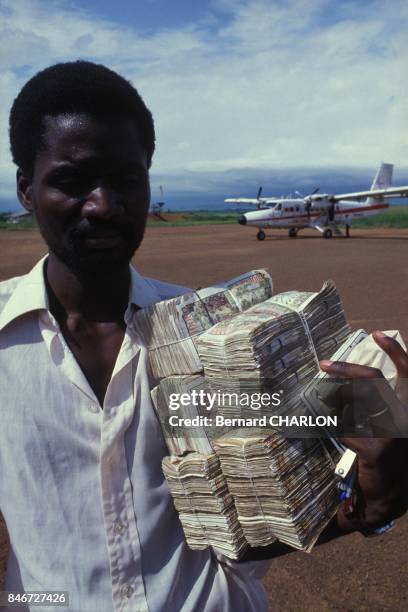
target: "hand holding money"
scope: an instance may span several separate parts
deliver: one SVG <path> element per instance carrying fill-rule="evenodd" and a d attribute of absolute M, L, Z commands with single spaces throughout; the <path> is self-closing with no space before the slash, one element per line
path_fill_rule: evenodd
<path fill-rule="evenodd" d="M 377 418 L 371 416 L 370 423 L 376 438 L 345 438 L 341 441 L 358 454 L 358 467 L 355 499 L 351 508 L 344 504 L 339 509 L 337 519 L 339 527 L 345 532 L 358 530 L 368 535 L 378 528 L 403 515 L 408 510 L 408 477 L 406 467 L 408 463 L 408 442 L 406 438 L 397 438 L 385 437 L 384 415 L 380 413 Z M 396 391 L 399 400 L 392 403 L 392 420 L 397 424 L 400 431 L 407 431 L 408 423 L 408 408 L 406 386 L 408 375 L 408 355 L 397 341 L 380 332 L 375 332 L 373 336 L 376 342 L 392 360 L 398 372 L 398 381 Z M 382 373 L 375 368 L 342 362 L 320 361 L 321 370 L 337 378 L 368 380 L 382 378 Z"/>

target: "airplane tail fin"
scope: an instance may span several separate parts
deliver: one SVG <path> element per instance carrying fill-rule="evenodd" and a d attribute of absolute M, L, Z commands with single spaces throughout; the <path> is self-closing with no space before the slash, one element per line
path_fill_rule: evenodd
<path fill-rule="evenodd" d="M 382 162 L 376 174 L 370 189 L 371 191 L 381 189 L 385 189 L 391 186 L 392 180 L 393 168 L 393 164 Z M 368 197 L 365 203 L 368 205 L 375 203 L 376 200 L 374 198 Z M 378 202 L 378 196 L 377 199 Z"/>
<path fill-rule="evenodd" d="M 382 163 L 378 170 L 376 174 L 373 182 L 371 186 L 371 190 L 380 189 L 385 189 L 391 186 L 393 170 L 393 164 L 386 163 Z"/>

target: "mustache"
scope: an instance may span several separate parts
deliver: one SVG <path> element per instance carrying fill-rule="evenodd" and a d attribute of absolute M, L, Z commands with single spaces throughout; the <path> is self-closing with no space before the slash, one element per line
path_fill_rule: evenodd
<path fill-rule="evenodd" d="M 69 241 L 76 242 L 104 234 L 120 234 L 124 236 L 129 236 L 133 235 L 133 229 L 131 225 L 122 221 L 115 220 L 103 221 L 90 221 L 87 219 L 83 219 L 80 223 L 71 228 L 68 233 Z"/>

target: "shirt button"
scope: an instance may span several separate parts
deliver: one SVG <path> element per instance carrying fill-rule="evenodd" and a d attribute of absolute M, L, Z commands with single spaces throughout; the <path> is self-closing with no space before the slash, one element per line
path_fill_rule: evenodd
<path fill-rule="evenodd" d="M 116 521 L 114 525 L 114 532 L 117 534 L 122 535 L 125 531 L 127 526 L 119 521 Z"/>
<path fill-rule="evenodd" d="M 121 587 L 121 591 L 122 597 L 125 597 L 130 598 L 134 591 L 133 587 L 129 584 L 126 584 Z"/>
<path fill-rule="evenodd" d="M 94 413 L 100 412 L 99 411 L 99 406 L 97 404 L 93 403 L 91 404 L 89 404 L 88 407 L 89 412 Z"/>

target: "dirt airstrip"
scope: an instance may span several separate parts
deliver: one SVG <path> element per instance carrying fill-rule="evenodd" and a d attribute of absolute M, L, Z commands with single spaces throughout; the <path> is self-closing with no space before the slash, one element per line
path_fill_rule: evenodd
<path fill-rule="evenodd" d="M 308 230 L 291 240 L 284 233 L 271 232 L 263 242 L 256 241 L 254 230 L 233 225 L 149 228 L 144 242 L 134 261 L 139 271 L 148 276 L 196 288 L 227 279 L 256 267 L 267 267 L 274 278 L 275 293 L 291 289 L 318 290 L 325 279 L 332 278 L 339 289 L 348 319 L 354 328 L 377 329 L 399 329 L 408 341 L 408 230 L 352 230 L 352 238 L 323 239 L 316 233 Z M 311 554 L 292 553 L 273 561 L 265 581 L 267 587 L 271 610 L 282 612 L 303 611 L 371 611 L 402 611 L 408 609 L 408 517 L 401 519 L 392 533 L 372 539 L 366 539 L 359 535 L 348 536 L 315 549 Z M 0 232 L 0 280 L 27 272 L 47 249 L 36 231 Z M 3 536 L 0 532 L 0 547 Z"/>

